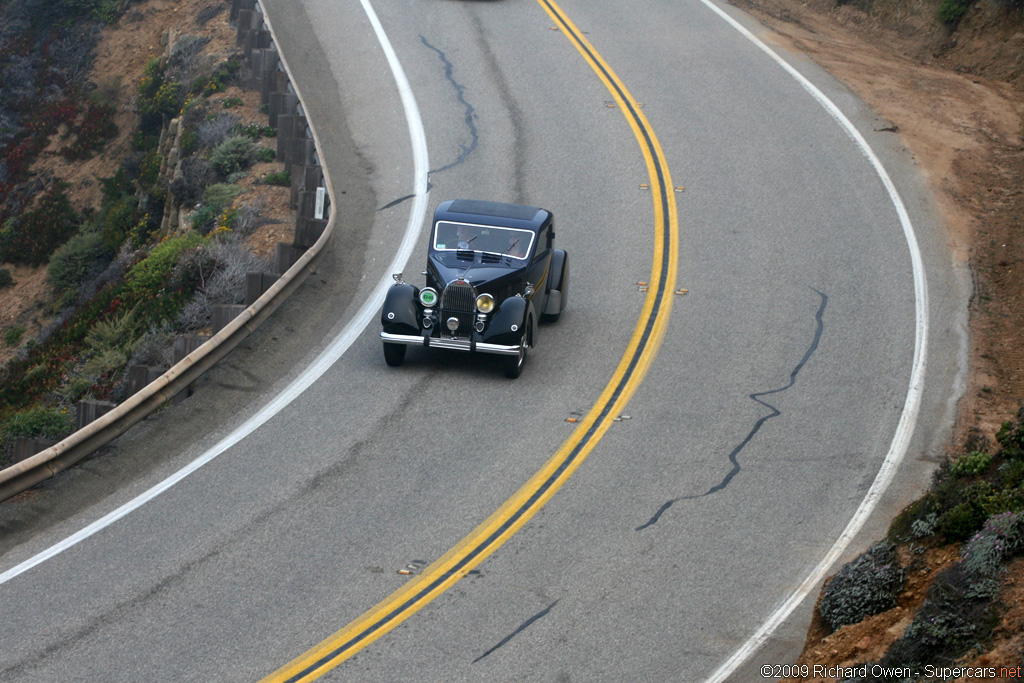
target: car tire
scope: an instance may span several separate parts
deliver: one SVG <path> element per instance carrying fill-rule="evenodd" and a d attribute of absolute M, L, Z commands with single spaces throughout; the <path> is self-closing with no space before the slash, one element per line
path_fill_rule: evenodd
<path fill-rule="evenodd" d="M 556 249 L 553 259 L 553 265 L 557 266 L 557 271 L 552 279 L 550 290 L 557 290 L 559 293 L 559 306 L 557 312 L 546 312 L 541 315 L 541 322 L 550 323 L 557 322 L 566 306 L 568 297 L 569 273 L 569 261 L 567 253 L 561 250 Z"/>
<path fill-rule="evenodd" d="M 388 366 L 397 367 L 403 363 L 406 352 L 406 345 L 384 342 L 383 347 L 385 360 Z"/>
<path fill-rule="evenodd" d="M 506 377 L 511 379 L 515 379 L 519 377 L 525 364 L 528 349 L 528 345 L 530 334 L 530 329 L 528 326 L 522 336 L 520 342 L 517 356 L 505 356 L 503 370 Z"/>

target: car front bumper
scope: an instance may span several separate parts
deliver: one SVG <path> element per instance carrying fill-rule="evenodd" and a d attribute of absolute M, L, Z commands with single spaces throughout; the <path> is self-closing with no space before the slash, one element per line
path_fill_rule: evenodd
<path fill-rule="evenodd" d="M 444 349 L 515 356 L 520 353 L 520 345 L 502 345 L 475 341 L 463 338 L 435 337 L 416 335 L 393 334 L 381 331 L 380 336 L 383 342 Z"/>

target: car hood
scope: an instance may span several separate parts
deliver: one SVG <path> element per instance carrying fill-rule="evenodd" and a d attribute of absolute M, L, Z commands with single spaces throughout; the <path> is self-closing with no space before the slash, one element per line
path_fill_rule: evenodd
<path fill-rule="evenodd" d="M 491 286 L 506 284 L 522 276 L 525 268 L 522 261 L 514 261 L 515 265 L 510 265 L 505 261 L 498 263 L 483 263 L 478 260 L 472 262 L 458 259 L 454 254 L 441 256 L 431 255 L 429 259 L 430 273 L 442 289 L 446 284 L 458 279 L 462 279 L 469 282 L 480 291 L 488 291 Z"/>

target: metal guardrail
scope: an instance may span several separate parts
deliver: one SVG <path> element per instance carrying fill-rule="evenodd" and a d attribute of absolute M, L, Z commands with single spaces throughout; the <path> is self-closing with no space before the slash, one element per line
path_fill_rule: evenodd
<path fill-rule="evenodd" d="M 280 277 L 273 285 L 223 329 L 155 380 L 108 413 L 56 444 L 22 461 L 0 471 L 0 502 L 61 472 L 109 442 L 164 405 L 212 367 L 252 333 L 305 279 L 315 268 L 334 232 L 336 212 L 332 211 L 318 238 Z M 256 0 L 232 0 L 231 19 L 239 21 L 238 42 L 246 45 L 247 56 L 262 41 L 252 38 L 253 34 L 266 33 L 271 45 L 275 44 L 272 30 Z M 290 74 L 283 56 L 277 55 L 298 106 L 302 99 L 297 87 L 290 83 Z M 333 206 L 334 192 L 325 168 L 322 179 Z M 319 159 L 324 158 L 312 124 L 307 123 Z"/>

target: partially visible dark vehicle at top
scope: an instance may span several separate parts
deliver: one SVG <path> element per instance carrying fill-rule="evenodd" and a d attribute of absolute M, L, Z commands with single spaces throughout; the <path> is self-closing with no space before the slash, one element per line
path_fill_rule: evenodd
<path fill-rule="evenodd" d="M 536 345 L 538 321 L 557 321 L 567 303 L 569 264 L 566 252 L 555 248 L 554 214 L 536 207 L 475 200 L 452 200 L 441 203 L 435 211 L 428 250 L 426 285 L 422 288 L 403 282 L 401 274 L 394 275 L 397 283 L 389 289 L 381 316 L 384 357 L 389 366 L 401 365 L 408 345 L 504 355 L 504 375 L 514 379 L 521 373 L 528 350 Z"/>

